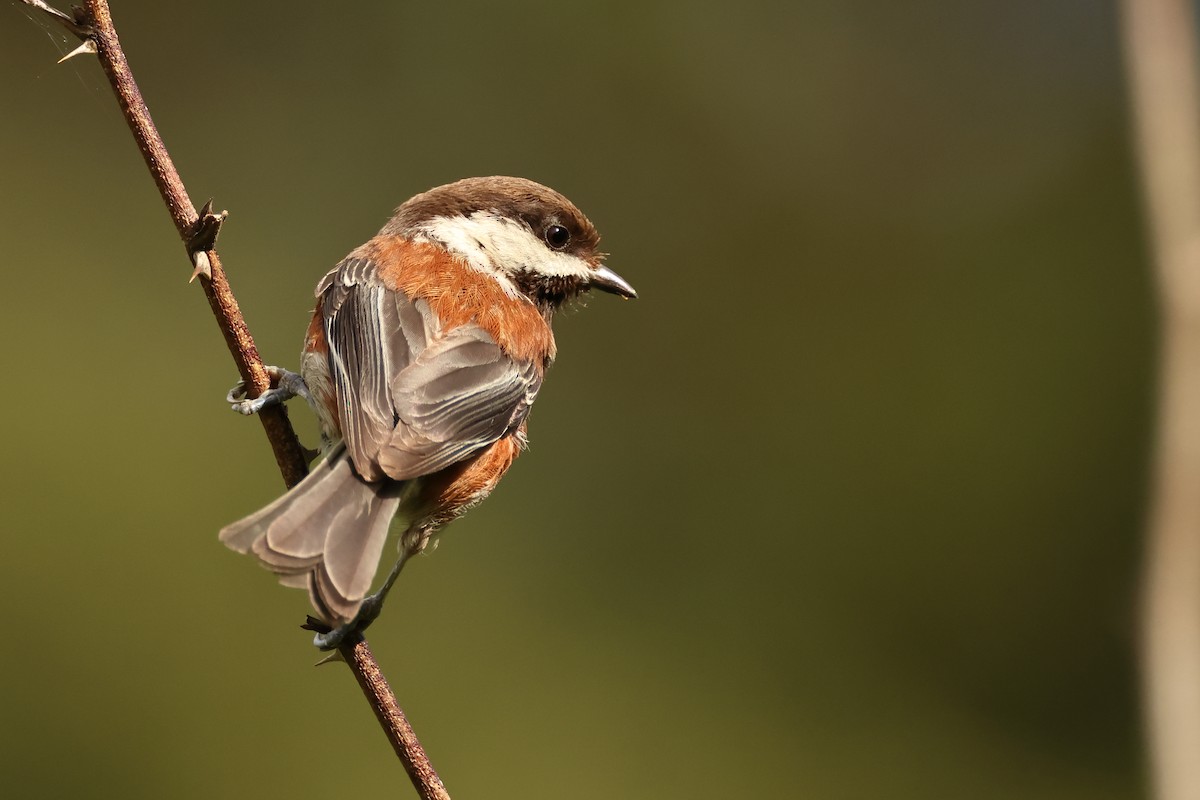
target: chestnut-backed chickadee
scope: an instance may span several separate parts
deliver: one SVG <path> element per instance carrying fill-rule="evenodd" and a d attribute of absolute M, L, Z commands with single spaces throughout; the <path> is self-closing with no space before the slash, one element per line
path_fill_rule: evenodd
<path fill-rule="evenodd" d="M 423 550 L 437 530 L 487 497 L 526 444 L 526 419 L 556 349 L 550 318 L 563 303 L 592 287 L 630 299 L 637 295 L 627 282 L 601 263 L 598 233 L 588 219 L 563 195 L 524 178 L 470 178 L 427 191 L 406 201 L 375 237 L 353 251 L 318 283 L 316 308 L 303 346 L 300 375 L 271 368 L 276 387 L 256 400 L 246 400 L 239 384 L 229 395 L 234 409 L 247 414 L 297 395 L 306 398 L 318 416 L 326 446 L 326 457 L 305 479 L 271 505 L 221 530 L 220 539 L 235 551 L 254 554 L 284 585 L 307 588 L 314 608 L 335 630 L 315 637 L 319 648 L 335 648 L 346 634 L 370 624 L 408 557 Z M 398 560 L 378 591 L 368 597 L 393 517 L 401 530 Z"/>

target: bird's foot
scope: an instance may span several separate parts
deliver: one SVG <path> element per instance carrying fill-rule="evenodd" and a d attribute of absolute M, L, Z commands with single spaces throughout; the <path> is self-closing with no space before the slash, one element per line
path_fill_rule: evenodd
<path fill-rule="evenodd" d="M 334 628 L 316 633 L 313 640 L 314 646 L 323 651 L 338 649 L 348 640 L 353 641 L 361 637 L 361 633 L 379 616 L 383 606 L 383 592 L 367 596 L 353 619 Z"/>
<path fill-rule="evenodd" d="M 264 369 L 271 378 L 272 388 L 256 398 L 250 399 L 246 397 L 245 381 L 240 381 L 227 393 L 226 400 L 233 410 L 244 415 L 252 415 L 271 405 L 280 404 L 293 397 L 299 396 L 307 400 L 309 396 L 308 387 L 300 375 L 276 366 L 265 366 Z"/>

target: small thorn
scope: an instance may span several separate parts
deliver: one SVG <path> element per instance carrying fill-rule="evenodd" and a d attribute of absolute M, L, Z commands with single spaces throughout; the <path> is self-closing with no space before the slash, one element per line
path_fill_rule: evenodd
<path fill-rule="evenodd" d="M 51 17 L 68 31 L 82 39 L 93 35 L 94 30 L 86 10 L 73 6 L 71 10 L 72 14 L 70 16 L 48 5 L 42 0 L 20 0 L 26 5 L 36 8 Z"/>
<path fill-rule="evenodd" d="M 193 262 L 195 266 L 188 283 L 194 282 L 197 277 L 202 276 L 211 282 L 212 277 L 211 264 L 206 252 L 202 251 L 198 251 L 193 254 Z"/>
<path fill-rule="evenodd" d="M 213 204 L 213 199 L 209 198 L 200 211 L 199 214 L 200 217 L 204 217 L 208 216 L 212 214 Z"/>
<path fill-rule="evenodd" d="M 329 654 L 314 664 L 315 667 L 319 667 L 327 664 L 340 662 L 347 663 L 340 650 L 336 649 L 329 652 Z"/>
<path fill-rule="evenodd" d="M 79 46 L 69 53 L 57 61 L 59 65 L 76 56 L 84 54 L 94 54 L 97 52 L 95 42 L 91 39 L 85 39 Z"/>

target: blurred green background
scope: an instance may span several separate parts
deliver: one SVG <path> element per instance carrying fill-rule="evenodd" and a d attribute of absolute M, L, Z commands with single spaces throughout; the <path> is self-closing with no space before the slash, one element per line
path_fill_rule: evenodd
<path fill-rule="evenodd" d="M 439 550 L 410 567 L 369 640 L 455 798 L 1144 798 L 1134 652 L 1141 520 L 1153 401 L 1153 303 L 1130 146 L 1115 15 L 1107 2 L 822 1 L 801 3 L 173 3 L 117 1 L 113 10 L 129 59 L 193 197 L 232 211 L 219 243 L 232 283 L 266 360 L 294 367 L 317 279 L 414 192 L 470 174 L 520 174 L 560 188 L 594 219 L 615 267 L 643 296 L 630 304 L 602 295 L 559 319 L 560 355 L 531 419 L 532 446 L 490 501 L 449 529 Z M 216 530 L 271 500 L 283 488 L 259 425 L 231 414 L 221 400 L 236 375 L 171 225 L 93 58 L 53 64 L 72 43 L 10 1 L 0 6 L 0 250 L 4 261 L 2 527 L 0 589 L 9 643 L 0 665 L 0 785 L 5 796 L 159 798 L 413 796 L 347 670 L 323 666 L 300 629 L 307 600 L 217 543 Z M 291 413 L 311 444 L 315 426 L 299 404 Z"/>

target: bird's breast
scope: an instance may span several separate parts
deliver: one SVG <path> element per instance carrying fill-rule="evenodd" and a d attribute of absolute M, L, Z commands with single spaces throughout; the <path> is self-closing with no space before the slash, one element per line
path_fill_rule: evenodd
<path fill-rule="evenodd" d="M 422 483 L 414 504 L 420 509 L 414 516 L 423 517 L 424 525 L 432 529 L 446 524 L 486 498 L 511 466 L 522 448 L 515 432 L 481 450 L 474 456 L 431 475 L 419 479 Z"/>

